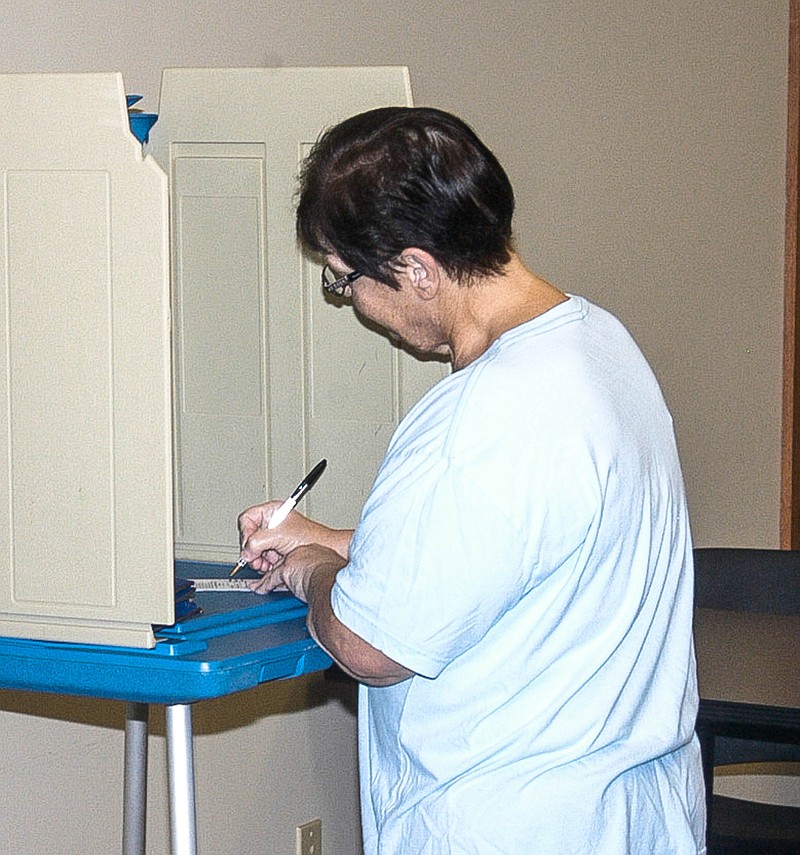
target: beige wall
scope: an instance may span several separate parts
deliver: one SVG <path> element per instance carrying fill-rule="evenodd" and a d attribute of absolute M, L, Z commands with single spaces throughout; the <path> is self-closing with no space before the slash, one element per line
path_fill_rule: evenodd
<path fill-rule="evenodd" d="M 145 93 L 144 107 L 157 110 L 160 69 L 166 66 L 409 65 L 416 102 L 454 110 L 473 123 L 505 162 L 518 192 L 518 248 L 534 268 L 566 290 L 584 294 L 620 314 L 640 342 L 662 382 L 676 419 L 698 545 L 778 545 L 785 97 L 788 0 L 681 0 L 668 4 L 630 0 L 563 2 L 536 0 L 363 2 L 359 0 L 172 0 L 156 4 L 87 0 L 82 3 L 6 0 L 0 11 L 0 71 L 121 70 L 129 91 Z M 328 687 L 314 677 L 196 707 L 198 803 L 202 851 L 208 855 L 291 855 L 294 825 L 318 815 L 323 819 L 326 855 L 352 855 L 357 835 L 352 698 L 327 694 Z M 0 826 L 0 852 L 105 854 L 118 849 L 121 784 L 122 705 L 6 693 L 0 695 L 0 759 L 6 796 Z M 150 853 L 166 852 L 162 727 L 153 738 Z M 57 584 L 60 568 L 47 568 L 42 583 Z"/>

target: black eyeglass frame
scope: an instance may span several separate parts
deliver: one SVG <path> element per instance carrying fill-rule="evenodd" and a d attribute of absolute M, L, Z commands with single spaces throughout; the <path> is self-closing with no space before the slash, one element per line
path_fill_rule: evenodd
<path fill-rule="evenodd" d="M 333 278 L 335 275 L 327 263 L 322 269 L 321 274 L 321 286 L 326 293 L 339 297 L 343 296 L 346 288 L 363 275 L 360 271 L 355 271 L 345 274 L 337 278 Z"/>

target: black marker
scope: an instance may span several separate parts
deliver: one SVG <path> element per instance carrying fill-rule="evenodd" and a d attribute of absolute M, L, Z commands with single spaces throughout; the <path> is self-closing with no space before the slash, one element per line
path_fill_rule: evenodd
<path fill-rule="evenodd" d="M 282 523 L 303 497 L 317 482 L 325 470 L 327 463 L 326 458 L 319 461 L 298 485 L 291 494 L 275 511 L 268 522 L 267 529 L 272 530 Z M 248 563 L 241 557 L 231 571 L 230 576 L 234 575 Z"/>

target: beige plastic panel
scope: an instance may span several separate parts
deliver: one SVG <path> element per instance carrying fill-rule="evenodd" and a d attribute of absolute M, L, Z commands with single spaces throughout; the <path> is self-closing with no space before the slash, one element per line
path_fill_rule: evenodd
<path fill-rule="evenodd" d="M 173 622 L 170 317 L 168 267 L 168 193 L 165 175 L 151 157 L 143 159 L 141 147 L 129 131 L 122 78 L 117 74 L 0 75 L 0 457 L 0 635 L 150 647 L 154 642 L 151 625 Z"/>
<path fill-rule="evenodd" d="M 322 130 L 349 115 L 378 106 L 411 103 L 408 75 L 405 68 L 316 68 L 308 69 L 168 69 L 163 72 L 159 120 L 151 133 L 150 150 L 170 176 L 173 214 L 173 284 L 175 296 L 176 412 L 176 551 L 180 557 L 230 560 L 238 554 L 236 520 L 239 510 L 270 497 L 284 497 L 319 458 L 328 457 L 329 470 L 305 501 L 305 510 L 333 525 L 353 525 L 391 434 L 401 414 L 446 370 L 441 364 L 417 362 L 362 326 L 348 307 L 326 302 L 319 284 L 319 268 L 302 257 L 295 243 L 293 197 L 299 161 Z"/>

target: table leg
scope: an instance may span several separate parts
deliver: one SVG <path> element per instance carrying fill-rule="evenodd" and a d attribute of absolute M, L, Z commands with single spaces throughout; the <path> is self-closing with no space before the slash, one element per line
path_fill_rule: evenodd
<path fill-rule="evenodd" d="M 145 855 L 147 788 L 148 740 L 148 723 L 149 707 L 146 703 L 130 702 L 126 706 L 123 805 L 123 855 Z"/>
<path fill-rule="evenodd" d="M 172 855 L 196 855 L 197 850 L 192 732 L 192 714 L 190 705 L 177 704 L 166 706 L 166 727 Z"/>

